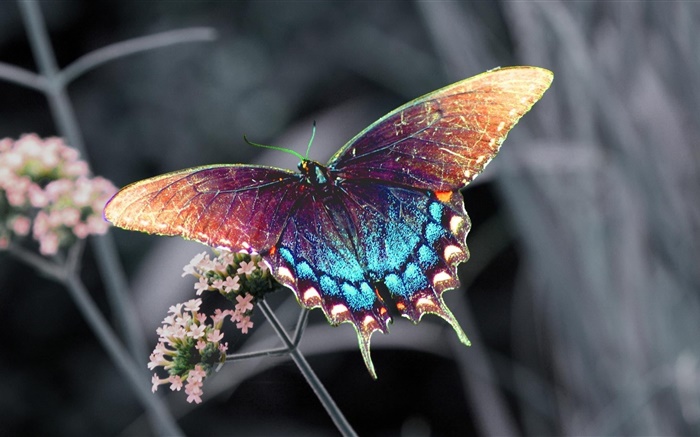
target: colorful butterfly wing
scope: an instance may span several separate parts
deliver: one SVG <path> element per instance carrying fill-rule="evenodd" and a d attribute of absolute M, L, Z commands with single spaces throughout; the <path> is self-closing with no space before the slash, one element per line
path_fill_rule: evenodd
<path fill-rule="evenodd" d="M 467 258 L 465 239 L 469 224 L 460 218 L 461 197 L 446 203 L 417 191 L 398 187 L 366 185 L 348 181 L 319 197 L 312 192 L 302 198 L 269 258 L 275 277 L 295 292 L 299 300 L 308 308 L 321 307 L 332 324 L 350 323 L 355 327 L 364 360 L 372 376 L 376 378 L 369 351 L 370 337 L 374 331 L 386 332 L 390 315 L 376 287 L 385 285 L 402 314 L 417 322 L 424 313 L 437 313 L 451 323 L 464 343 L 469 342 L 452 314 L 442 301 L 441 292 L 458 284 L 455 265 Z M 445 231 L 445 227 L 451 228 L 452 232 Z"/>
<path fill-rule="evenodd" d="M 463 187 L 479 174 L 498 151 L 510 130 L 543 94 L 551 83 L 553 76 L 549 70 L 535 67 L 509 67 L 486 72 L 453 84 L 418 98 L 386 115 L 359 134 L 335 154 L 329 162 L 329 167 L 337 172 L 337 176 L 348 179 L 370 179 L 385 183 L 402 185 L 439 192 L 449 192 Z"/>
<path fill-rule="evenodd" d="M 175 172 L 137 182 L 124 188 L 109 201 L 104 212 L 105 218 L 117 226 L 127 229 L 163 235 L 177 235 L 216 247 L 225 247 L 233 250 L 248 249 L 259 251 L 268 249 L 276 243 L 288 218 L 293 205 L 297 201 L 294 188 L 298 186 L 299 175 L 285 170 L 260 166 L 222 165 L 198 167 Z"/>
<path fill-rule="evenodd" d="M 330 159 L 329 168 L 342 193 L 336 194 L 348 216 L 349 239 L 353 241 L 360 265 L 366 270 L 368 284 L 382 283 L 390 292 L 402 315 L 416 322 L 426 313 L 436 314 L 450 323 L 463 343 L 470 343 L 442 299 L 442 292 L 460 286 L 455 267 L 469 258 L 465 239 L 471 226 L 459 190 L 476 177 L 496 154 L 509 131 L 543 94 L 552 82 L 552 72 L 532 67 L 515 67 L 491 71 L 454 84 L 419 98 L 390 113 L 359 134 Z M 355 324 L 368 367 L 372 370 L 369 354 L 369 338 L 375 330 L 385 331 L 384 306 L 378 297 L 373 301 L 381 314 L 358 312 L 344 317 Z M 328 314 L 343 307 L 332 301 L 333 307 L 324 309 Z"/>

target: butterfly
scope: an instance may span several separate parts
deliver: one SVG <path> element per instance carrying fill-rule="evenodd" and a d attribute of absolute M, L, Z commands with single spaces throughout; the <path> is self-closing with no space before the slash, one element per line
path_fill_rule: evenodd
<path fill-rule="evenodd" d="M 253 251 L 261 255 L 276 280 L 293 291 L 301 304 L 308 309 L 320 307 L 331 324 L 349 323 L 355 328 L 363 359 L 373 379 L 377 377 L 370 355 L 370 338 L 375 331 L 386 333 L 391 318 L 379 289 L 387 290 L 399 313 L 417 324 L 424 314 L 434 314 L 449 322 L 462 343 L 469 345 L 468 338 L 442 298 L 443 291 L 458 288 L 457 265 L 469 259 L 466 237 L 471 225 L 460 190 L 472 181 L 495 156 L 511 128 L 542 96 L 553 80 L 552 72 L 538 67 L 510 67 L 491 70 L 434 91 L 393 110 L 358 134 L 333 155 L 326 165 L 302 157 L 297 172 L 272 167 L 234 164 L 201 166 L 165 174 L 128 185 L 116 194 L 105 207 L 105 218 L 118 227 L 162 235 L 177 235 L 215 247 Z"/>

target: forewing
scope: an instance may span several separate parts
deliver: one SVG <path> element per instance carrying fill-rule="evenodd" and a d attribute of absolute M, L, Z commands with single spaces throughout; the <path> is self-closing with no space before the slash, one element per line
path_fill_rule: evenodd
<path fill-rule="evenodd" d="M 339 177 L 347 179 L 367 179 L 441 192 L 453 191 L 463 187 L 479 174 L 498 151 L 508 132 L 544 93 L 554 77 L 550 71 L 535 67 L 511 67 L 493 70 L 453 84 L 414 100 L 388 114 L 360 133 L 331 158 L 329 166 Z"/>
<path fill-rule="evenodd" d="M 201 242 L 214 247 L 224 247 L 232 250 L 249 249 L 261 252 L 273 246 L 278 239 L 295 201 L 295 189 L 298 185 L 298 175 L 284 170 L 264 166 L 220 165 L 193 168 L 175 172 L 140 181 L 123 188 L 108 202 L 104 212 L 104 217 L 118 227 L 161 235 L 176 235 Z"/>

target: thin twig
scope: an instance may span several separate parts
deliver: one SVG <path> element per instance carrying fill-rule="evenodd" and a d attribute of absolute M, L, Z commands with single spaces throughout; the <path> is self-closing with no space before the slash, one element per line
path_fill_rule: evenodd
<path fill-rule="evenodd" d="M 8 249 L 11 254 L 32 267 L 42 272 L 52 279 L 64 285 L 68 290 L 77 306 L 111 359 L 126 378 L 136 395 L 151 413 L 159 417 L 159 424 L 164 435 L 183 435 L 172 419 L 168 411 L 159 399 L 151 394 L 144 383 L 145 372 L 138 372 L 138 366 L 113 331 L 93 300 L 76 272 L 63 265 L 52 262 L 34 253 L 16 245 L 11 245 Z M 80 249 L 71 248 L 71 250 L 80 251 Z"/>
<path fill-rule="evenodd" d="M 283 347 L 279 348 L 251 352 L 230 354 L 226 356 L 226 361 L 238 361 L 267 356 L 277 356 L 290 354 L 291 350 L 287 347 Z M 308 320 L 308 316 L 309 310 L 302 308 L 296 325 L 292 343 L 295 348 L 297 347 L 301 339 Z"/>
<path fill-rule="evenodd" d="M 298 347 L 307 324 L 310 311 L 306 308 L 302 308 L 298 319 L 293 338 L 294 347 Z"/>
<path fill-rule="evenodd" d="M 79 307 L 83 315 L 112 360 L 123 375 L 142 404 L 146 406 L 150 414 L 156 417 L 160 432 L 164 435 L 184 436 L 168 410 L 159 398 L 150 393 L 144 380 L 145 372 L 138 371 L 139 367 L 115 334 L 89 295 L 87 290 L 77 274 L 70 272 L 63 282 L 66 286 L 74 300 Z"/>
<path fill-rule="evenodd" d="M 0 79 L 19 85 L 34 89 L 43 92 L 45 92 L 47 88 L 47 83 L 43 77 L 32 72 L 16 66 L 1 62 L 0 63 Z"/>
<path fill-rule="evenodd" d="M 258 306 L 279 337 L 289 350 L 290 355 L 314 392 L 317 396 L 338 429 L 345 436 L 355 436 L 357 435 L 319 379 L 302 354 L 294 344 L 265 300 L 261 300 Z"/>
<path fill-rule="evenodd" d="M 57 279 L 63 278 L 65 275 L 63 270 L 58 265 L 35 253 L 15 244 L 10 244 L 8 248 L 9 253 L 27 264 L 32 266 L 41 272 L 52 278 Z"/>
<path fill-rule="evenodd" d="M 65 86 L 81 75 L 94 68 L 112 60 L 143 52 L 176 44 L 203 41 L 211 41 L 217 38 L 216 31 L 212 28 L 203 27 L 199 28 L 179 29 L 132 39 L 113 44 L 96 50 L 81 57 L 63 69 L 59 76 L 60 83 Z"/>
<path fill-rule="evenodd" d="M 237 361 L 268 356 L 275 356 L 286 355 L 290 352 L 288 348 L 282 347 L 283 348 L 270 349 L 266 350 L 249 352 L 243 353 L 230 354 L 225 357 L 227 362 Z"/>

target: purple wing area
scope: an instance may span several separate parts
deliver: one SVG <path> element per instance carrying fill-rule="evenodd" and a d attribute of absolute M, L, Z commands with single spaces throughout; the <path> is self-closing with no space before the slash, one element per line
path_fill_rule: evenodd
<path fill-rule="evenodd" d="M 113 197 L 105 208 L 105 218 L 117 226 L 127 229 L 163 235 L 177 235 L 216 247 L 224 247 L 235 251 L 246 248 L 261 252 L 271 248 L 277 242 L 297 198 L 297 191 L 302 189 L 298 174 L 270 167 L 233 165 L 220 165 L 194 168 L 171 173 L 137 182 L 124 188 Z"/>
<path fill-rule="evenodd" d="M 454 191 L 467 185 L 497 153 L 508 132 L 542 95 L 551 83 L 552 75 L 548 70 L 534 67 L 515 67 L 491 71 L 456 83 L 414 100 L 383 117 L 349 142 L 330 160 L 329 167 L 338 177 L 348 179 L 369 179 L 385 183 L 443 192 Z"/>
<path fill-rule="evenodd" d="M 438 314 L 453 326 L 461 340 L 468 344 L 468 340 L 442 299 L 442 291 L 459 286 L 455 266 L 468 258 L 465 238 L 470 225 L 460 196 L 441 200 L 413 189 L 379 186 L 345 181 L 327 192 L 311 191 L 300 199 L 295 214 L 291 217 L 277 245 L 267 256 L 276 279 L 293 290 L 307 308 L 320 307 L 332 324 L 350 323 L 355 327 L 363 357 L 370 372 L 375 375 L 369 352 L 370 337 L 376 331 L 386 332 L 390 315 L 376 287 L 387 287 L 401 314 L 416 322 L 426 313 Z"/>

